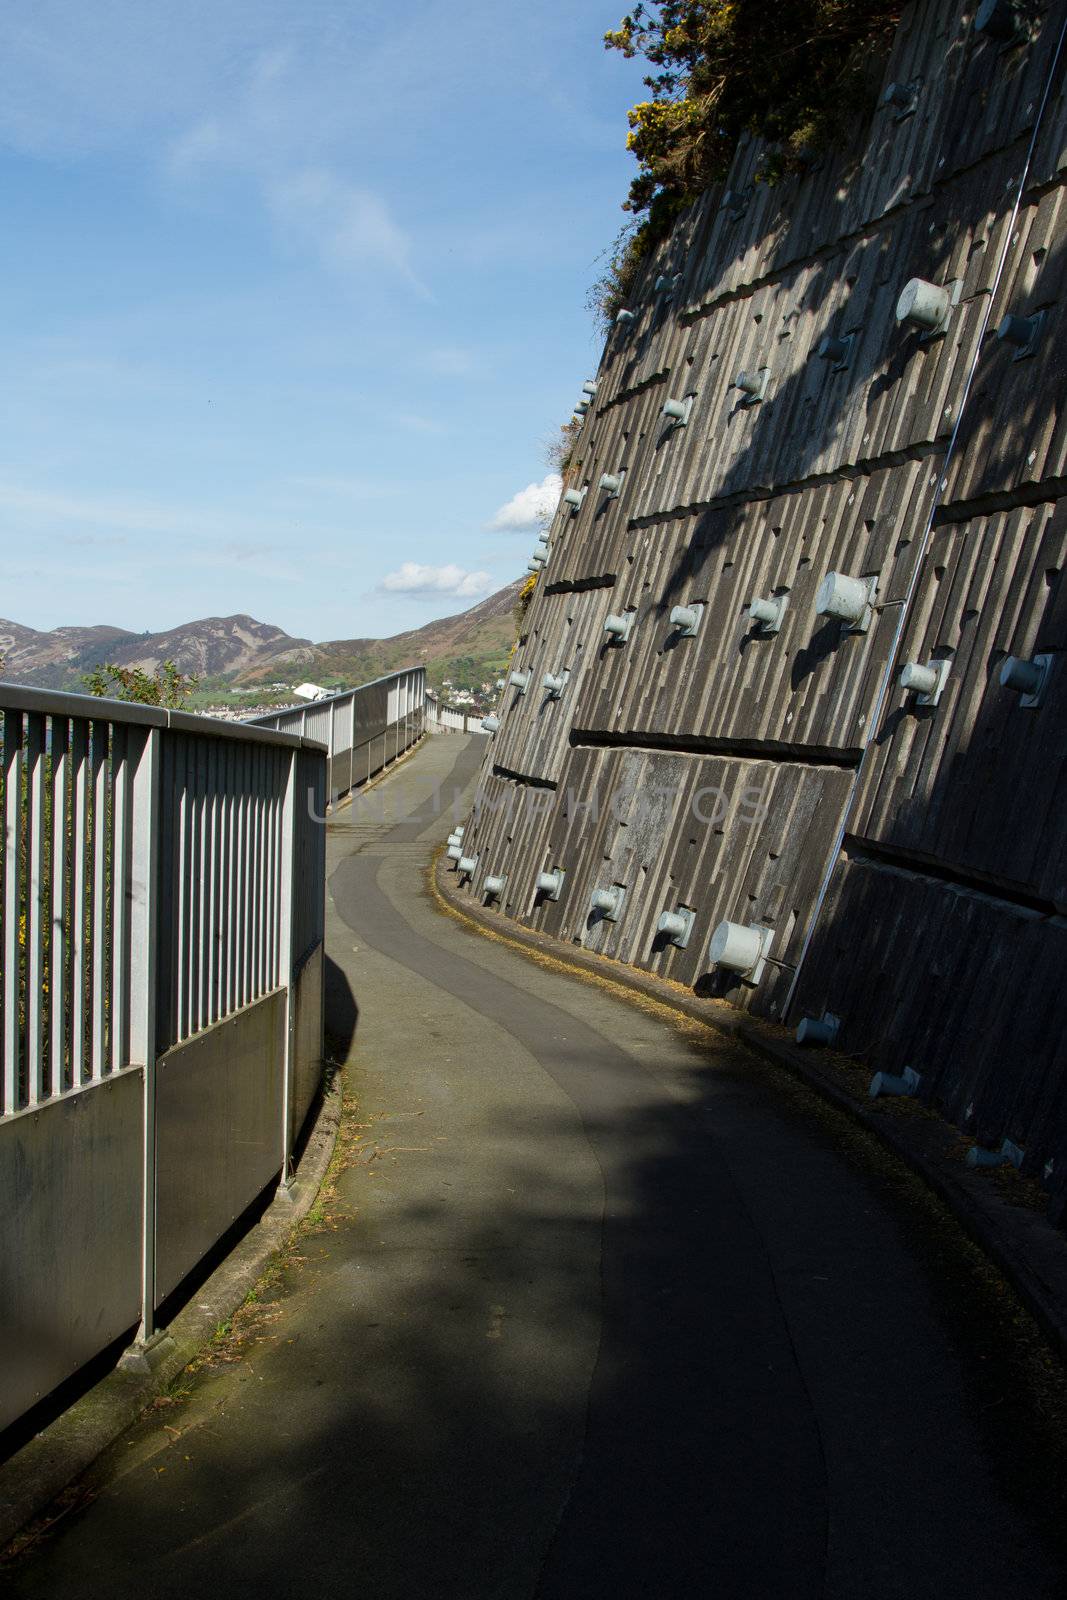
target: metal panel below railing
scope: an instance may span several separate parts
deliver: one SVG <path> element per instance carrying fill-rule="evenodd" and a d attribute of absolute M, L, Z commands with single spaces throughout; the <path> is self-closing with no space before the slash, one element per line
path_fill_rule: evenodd
<path fill-rule="evenodd" d="M 143 1210 L 144 1072 L 131 1069 L 99 1083 L 92 1083 L 0 1122 L 0 1210 L 4 1219 L 5 1246 L 0 1255 L 0 1428 L 6 1427 L 109 1344 L 137 1324 L 141 1313 L 141 1235 Z"/>
<path fill-rule="evenodd" d="M 282 1103 L 285 1087 L 286 995 L 281 989 L 167 1052 L 158 1062 L 156 1100 L 157 1230 L 155 1305 L 166 1298 L 283 1166 Z"/>
<path fill-rule="evenodd" d="M 298 1130 L 302 1127 L 320 1084 L 322 1073 L 325 954 L 321 943 L 310 954 L 295 977 L 294 987 L 295 1020 L 294 1024 L 293 1127 Z"/>

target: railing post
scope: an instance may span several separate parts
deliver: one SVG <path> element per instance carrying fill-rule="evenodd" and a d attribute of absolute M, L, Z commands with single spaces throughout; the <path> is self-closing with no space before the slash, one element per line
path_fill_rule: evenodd
<path fill-rule="evenodd" d="M 280 1191 L 287 1194 L 291 1180 L 291 1162 L 293 1142 L 293 1108 L 296 1014 L 294 971 L 295 952 L 293 947 L 297 828 L 299 824 L 298 807 L 298 778 L 301 749 L 292 749 L 283 807 L 280 872 L 281 892 L 279 927 L 279 967 L 285 983 L 285 1021 L 282 1096 L 281 1161 Z"/>
<path fill-rule="evenodd" d="M 159 860 L 161 729 L 129 727 L 127 758 L 132 766 L 130 840 L 129 913 L 130 930 L 129 1051 L 131 1063 L 141 1063 L 143 1075 L 142 1218 L 141 1265 L 141 1322 L 135 1342 L 120 1358 L 120 1367 L 134 1371 L 145 1372 L 171 1347 L 170 1337 L 155 1326 L 157 1199 L 156 1143 L 158 924 L 161 903 L 160 878 L 165 866 Z"/>
<path fill-rule="evenodd" d="M 349 755 L 348 793 L 352 793 L 354 787 L 355 777 L 356 743 L 356 700 L 358 691 L 353 690 L 348 703 Z"/>
<path fill-rule="evenodd" d="M 329 705 L 329 726 L 327 764 L 326 811 L 333 810 L 333 797 L 335 793 L 339 796 L 342 791 L 339 781 L 335 781 L 335 754 L 338 748 L 337 731 L 337 716 L 338 706 L 336 700 L 330 700 Z"/>

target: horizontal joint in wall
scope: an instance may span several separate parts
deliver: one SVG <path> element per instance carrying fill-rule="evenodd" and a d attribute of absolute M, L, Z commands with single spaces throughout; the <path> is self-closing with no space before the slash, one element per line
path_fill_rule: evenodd
<path fill-rule="evenodd" d="M 615 585 L 616 573 L 605 573 L 570 579 L 557 579 L 545 584 L 542 592 L 545 597 L 566 594 L 585 592 L 601 588 L 609 588 Z"/>
<path fill-rule="evenodd" d="M 968 521 L 980 516 L 1053 502 L 1067 496 L 1067 477 L 1051 477 L 1009 489 L 993 491 L 968 498 L 938 503 L 932 525 L 937 527 L 952 523 Z"/>
<path fill-rule="evenodd" d="M 663 384 L 669 379 L 671 369 L 668 365 L 637 383 L 621 390 L 605 401 L 599 409 L 599 414 L 603 415 L 612 409 L 624 404 L 653 388 Z"/>
<path fill-rule="evenodd" d="M 774 740 L 752 740 L 721 738 L 706 735 L 664 734 L 648 731 L 624 731 L 572 728 L 568 737 L 571 747 L 648 750 L 700 757 L 711 755 L 748 760 L 761 760 L 780 765 L 823 767 L 850 770 L 857 766 L 862 755 L 862 747 L 807 747 Z"/>
<path fill-rule="evenodd" d="M 993 876 L 960 869 L 926 854 L 870 840 L 846 832 L 841 847 L 846 858 L 874 869 L 944 884 L 947 888 L 978 896 L 996 906 L 1035 918 L 1057 918 L 1067 915 L 1067 902 L 1063 905 L 996 880 Z"/>
<path fill-rule="evenodd" d="M 515 782 L 526 787 L 555 791 L 558 787 L 556 782 L 537 775 L 524 773 L 494 762 L 492 769 L 493 775 Z"/>
<path fill-rule="evenodd" d="M 861 481 L 889 468 L 927 460 L 944 454 L 946 439 L 919 443 L 842 465 L 829 471 L 773 484 L 752 484 L 727 494 L 658 508 L 631 516 L 627 523 L 627 531 L 639 531 L 712 511 L 727 510 L 784 496 L 799 495 L 832 483 Z M 635 493 L 640 490 L 635 482 Z"/>

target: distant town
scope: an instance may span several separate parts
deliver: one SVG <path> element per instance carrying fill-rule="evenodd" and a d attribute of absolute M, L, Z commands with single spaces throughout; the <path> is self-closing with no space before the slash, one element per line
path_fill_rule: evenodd
<path fill-rule="evenodd" d="M 328 698 L 358 685 L 344 684 L 327 687 L 308 682 L 292 685 L 277 680 L 268 686 L 258 685 L 247 688 L 227 688 L 225 698 L 215 703 L 198 703 L 192 707 L 198 714 L 235 722 L 246 721 L 295 706 L 303 702 L 310 703 Z M 440 681 L 439 692 L 442 705 L 480 715 L 491 708 L 505 683 L 505 678 L 485 679 L 474 685 L 454 683 L 451 678 L 445 677 Z M 264 697 L 264 687 L 270 690 L 269 698 Z"/>

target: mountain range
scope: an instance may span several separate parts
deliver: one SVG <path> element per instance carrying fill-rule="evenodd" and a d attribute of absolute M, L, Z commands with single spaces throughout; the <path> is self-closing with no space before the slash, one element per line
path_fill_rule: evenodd
<path fill-rule="evenodd" d="M 41 632 L 0 618 L 0 677 L 28 686 L 83 692 L 82 675 L 101 663 L 154 670 L 163 660 L 173 661 L 181 671 L 211 685 L 245 688 L 277 681 L 290 684 L 307 678 L 328 687 L 353 685 L 404 667 L 425 664 L 432 685 L 449 676 L 460 684 L 501 670 L 516 634 L 514 612 L 522 580 L 509 585 L 463 612 L 384 639 L 361 638 L 320 642 L 288 635 L 283 629 L 243 614 L 199 619 L 165 631 L 137 633 L 105 625 L 63 627 Z"/>

